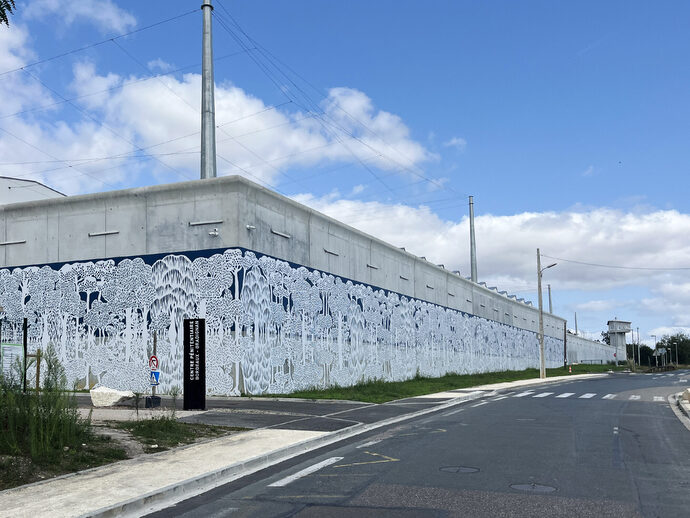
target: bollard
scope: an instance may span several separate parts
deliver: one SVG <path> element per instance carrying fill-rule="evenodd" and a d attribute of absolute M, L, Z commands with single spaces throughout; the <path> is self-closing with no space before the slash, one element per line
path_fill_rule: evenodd
<path fill-rule="evenodd" d="M 572 366 L 569 366 L 569 373 L 572 373 Z"/>

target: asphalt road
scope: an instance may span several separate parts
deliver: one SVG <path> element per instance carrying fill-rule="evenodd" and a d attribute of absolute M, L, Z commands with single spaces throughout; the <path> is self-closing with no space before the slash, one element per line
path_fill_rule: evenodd
<path fill-rule="evenodd" d="M 678 517 L 690 514 L 690 431 L 677 419 L 666 398 L 690 385 L 690 371 L 681 371 L 668 374 L 617 374 L 602 378 L 545 385 L 517 391 L 508 391 L 386 428 L 302 456 L 215 489 L 152 515 L 160 517 L 262 517 L 282 516 L 311 517 L 385 517 L 507 516 Z"/>

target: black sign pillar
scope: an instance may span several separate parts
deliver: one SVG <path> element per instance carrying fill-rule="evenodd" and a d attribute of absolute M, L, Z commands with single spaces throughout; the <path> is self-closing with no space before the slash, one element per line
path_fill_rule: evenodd
<path fill-rule="evenodd" d="M 206 406 L 205 397 L 206 393 L 205 372 L 205 319 L 184 319 L 183 323 L 184 331 L 184 344 L 183 371 L 184 375 L 183 394 L 183 410 L 205 410 Z"/>

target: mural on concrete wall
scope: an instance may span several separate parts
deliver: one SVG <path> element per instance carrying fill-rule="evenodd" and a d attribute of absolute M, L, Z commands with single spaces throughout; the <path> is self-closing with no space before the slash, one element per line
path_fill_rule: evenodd
<path fill-rule="evenodd" d="M 182 383 L 182 319 L 194 317 L 207 319 L 207 386 L 209 394 L 284 393 L 304 388 L 352 384 L 369 379 L 402 380 L 420 374 L 435 377 L 450 372 L 467 373 L 536 367 L 538 363 L 537 334 L 368 286 L 246 251 L 231 249 L 223 253 L 191 260 L 184 255 L 168 255 L 150 265 L 141 258 L 67 264 L 56 270 L 47 266 L 0 270 L 0 306 L 4 307 L 5 332 L 18 331 L 22 318 L 29 317 L 29 351 L 52 346 L 65 367 L 70 384 L 81 386 L 100 384 L 117 389 L 147 390 L 147 357 L 152 353 L 153 333 L 157 333 L 157 353 L 160 360 L 162 392 Z M 545 337 L 547 367 L 562 365 L 562 341 Z"/>

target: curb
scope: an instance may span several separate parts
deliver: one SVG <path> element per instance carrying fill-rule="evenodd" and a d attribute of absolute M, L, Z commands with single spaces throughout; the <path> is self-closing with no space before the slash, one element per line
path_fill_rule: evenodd
<path fill-rule="evenodd" d="M 686 428 L 690 432 L 690 408 L 685 408 L 690 406 L 690 404 L 684 404 L 682 398 L 683 391 L 675 394 L 671 394 L 666 398 L 672 410 L 676 416 Z"/>
<path fill-rule="evenodd" d="M 439 405 L 394 417 L 373 423 L 359 424 L 270 452 L 236 464 L 164 487 L 129 500 L 82 515 L 84 517 L 138 516 L 165 508 L 178 502 L 192 497 L 224 484 L 251 474 L 271 466 L 316 449 L 386 426 L 452 407 L 470 401 L 495 394 L 496 392 L 477 391 L 459 396 Z"/>

